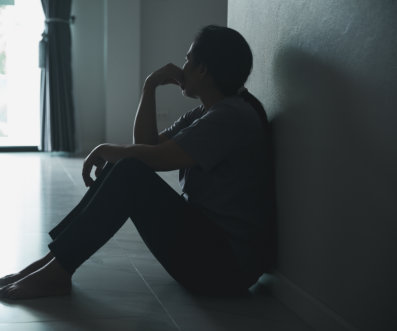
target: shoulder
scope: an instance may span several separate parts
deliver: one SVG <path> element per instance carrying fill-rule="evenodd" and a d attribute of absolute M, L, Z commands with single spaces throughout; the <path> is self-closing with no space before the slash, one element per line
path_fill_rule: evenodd
<path fill-rule="evenodd" d="M 216 118 L 222 121 L 231 121 L 238 122 L 240 126 L 256 127 L 260 127 L 260 123 L 258 115 L 253 107 L 242 98 L 238 96 L 233 96 L 225 98 L 211 107 L 206 114 L 206 116 Z"/>
<path fill-rule="evenodd" d="M 193 120 L 198 118 L 202 116 L 204 111 L 203 106 L 201 105 L 187 112 L 183 115 L 182 114 L 182 118 L 189 119 L 193 119 Z"/>
<path fill-rule="evenodd" d="M 238 96 L 231 96 L 225 98 L 219 102 L 213 105 L 209 110 L 209 112 L 214 111 L 224 111 L 228 110 L 230 113 L 237 114 L 244 116 L 253 112 L 254 110 L 250 104 L 248 103 L 242 98 Z"/>

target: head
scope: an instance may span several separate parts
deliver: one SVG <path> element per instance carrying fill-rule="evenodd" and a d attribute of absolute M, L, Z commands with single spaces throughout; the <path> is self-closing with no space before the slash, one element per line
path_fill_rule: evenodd
<path fill-rule="evenodd" d="M 244 85 L 252 69 L 253 58 L 251 50 L 247 42 L 241 34 L 230 28 L 212 25 L 203 28 L 196 36 L 187 54 L 186 62 L 183 67 L 184 79 L 184 83 L 182 87 L 185 95 L 192 97 L 199 97 L 203 88 L 213 87 L 225 97 L 236 95 L 241 87 Z M 263 125 L 265 135 L 269 134 L 268 121 L 266 113 L 260 101 L 246 89 L 239 95 L 253 107 L 258 114 Z"/>
<path fill-rule="evenodd" d="M 252 53 L 248 44 L 241 34 L 230 28 L 212 25 L 203 28 L 196 36 L 187 54 L 186 62 L 183 67 L 185 80 L 184 93 L 189 96 L 198 96 L 200 88 L 200 84 L 208 84 L 208 81 L 225 96 L 235 95 L 240 87 L 244 85 L 252 69 Z"/>

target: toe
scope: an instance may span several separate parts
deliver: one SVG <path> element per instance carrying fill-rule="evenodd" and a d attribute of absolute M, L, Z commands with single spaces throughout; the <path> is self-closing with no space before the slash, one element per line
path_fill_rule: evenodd
<path fill-rule="evenodd" d="M 6 285 L 8 286 L 5 286 L 1 288 L 0 289 L 0 298 L 7 298 L 7 295 L 10 285 Z"/>
<path fill-rule="evenodd" d="M 8 285 L 7 285 L 0 287 L 0 297 L 2 297 L 3 293 L 4 293 L 6 288 Z"/>
<path fill-rule="evenodd" d="M 0 291 L 0 298 L 3 299 L 18 299 L 20 295 L 21 290 L 18 286 L 14 284 L 10 284 L 10 285 L 3 287 Z"/>
<path fill-rule="evenodd" d="M 7 299 L 18 299 L 18 290 L 14 287 L 12 288 L 10 288 L 7 294 Z"/>

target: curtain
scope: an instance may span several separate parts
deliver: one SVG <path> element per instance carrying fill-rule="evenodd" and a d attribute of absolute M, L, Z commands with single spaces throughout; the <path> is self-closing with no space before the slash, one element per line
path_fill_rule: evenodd
<path fill-rule="evenodd" d="M 71 41 L 70 22 L 71 0 L 41 0 L 46 20 L 46 25 L 40 45 L 40 50 L 41 84 L 41 141 L 39 149 L 43 151 L 62 151 L 71 152 L 75 151 L 75 135 L 74 108 L 72 94 L 71 57 Z"/>

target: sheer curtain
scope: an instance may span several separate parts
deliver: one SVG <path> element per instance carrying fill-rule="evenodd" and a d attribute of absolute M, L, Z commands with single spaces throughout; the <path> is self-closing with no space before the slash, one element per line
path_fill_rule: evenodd
<path fill-rule="evenodd" d="M 41 88 L 41 139 L 40 150 L 45 151 L 64 151 L 71 152 L 75 151 L 75 135 L 74 108 L 72 94 L 71 59 L 71 43 L 70 22 L 71 0 L 41 0 L 46 20 L 46 26 L 40 46 Z"/>

